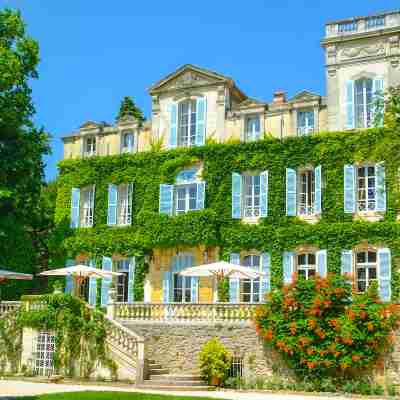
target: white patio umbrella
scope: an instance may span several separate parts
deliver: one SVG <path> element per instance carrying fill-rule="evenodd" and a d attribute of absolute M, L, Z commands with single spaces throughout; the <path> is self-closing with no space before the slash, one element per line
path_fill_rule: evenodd
<path fill-rule="evenodd" d="M 81 264 L 80 265 L 45 271 L 37 275 L 46 276 L 72 276 L 75 280 L 77 284 L 77 289 L 79 288 L 84 278 L 91 278 L 89 277 L 98 278 L 104 278 L 117 276 L 122 274 L 120 273 L 99 269 L 85 265 Z M 80 293 L 79 289 L 77 293 Z"/>
<path fill-rule="evenodd" d="M 218 261 L 218 262 L 192 267 L 187 268 L 178 273 L 182 276 L 191 277 L 214 277 L 214 289 L 218 288 L 218 280 L 225 278 L 248 279 L 256 279 L 265 276 L 265 274 L 250 268 L 226 262 L 227 261 Z"/>
<path fill-rule="evenodd" d="M 3 280 L 31 280 L 33 279 L 33 275 L 24 273 L 15 272 L 7 270 L 0 269 L 0 281 Z"/>

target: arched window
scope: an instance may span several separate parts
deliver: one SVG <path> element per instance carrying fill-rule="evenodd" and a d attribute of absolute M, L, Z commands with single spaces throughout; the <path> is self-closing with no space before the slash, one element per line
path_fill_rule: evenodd
<path fill-rule="evenodd" d="M 371 126 L 373 121 L 373 79 L 362 78 L 354 82 L 355 118 L 355 124 L 356 128 L 366 128 Z"/>
<path fill-rule="evenodd" d="M 178 146 L 188 146 L 195 145 L 196 133 L 196 127 L 197 113 L 196 100 L 186 100 L 179 103 L 178 112 Z"/>

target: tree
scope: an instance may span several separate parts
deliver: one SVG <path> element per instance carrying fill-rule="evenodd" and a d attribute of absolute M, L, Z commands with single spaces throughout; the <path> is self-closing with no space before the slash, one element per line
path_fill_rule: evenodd
<path fill-rule="evenodd" d="M 129 116 L 133 117 L 139 121 L 139 124 L 142 124 L 145 120 L 142 110 L 138 107 L 137 106 L 132 98 L 126 95 L 121 103 L 119 111 L 117 118 L 117 120 L 119 120 Z"/>
<path fill-rule="evenodd" d="M 12 269 L 28 272 L 33 272 L 37 263 L 31 226 L 32 220 L 37 213 L 42 185 L 44 178 L 44 170 L 43 155 L 49 152 L 47 133 L 42 129 L 37 129 L 32 121 L 35 111 L 31 95 L 30 80 L 38 77 L 36 68 L 39 61 L 39 48 L 37 42 L 25 34 L 25 25 L 19 12 L 6 9 L 0 12 L 0 170 L 0 264 Z"/>

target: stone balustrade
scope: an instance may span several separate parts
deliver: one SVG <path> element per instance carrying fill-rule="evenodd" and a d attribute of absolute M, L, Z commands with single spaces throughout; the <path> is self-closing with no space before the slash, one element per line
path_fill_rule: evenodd
<path fill-rule="evenodd" d="M 19 301 L 1 301 L 0 304 L 0 315 L 4 315 L 5 313 L 12 312 L 18 310 L 21 306 L 21 302 Z"/>
<path fill-rule="evenodd" d="M 240 303 L 236 304 L 226 303 L 204 304 L 186 303 L 172 303 L 168 304 L 148 303 L 114 303 L 114 318 L 118 320 L 131 320 L 155 322 L 158 321 L 163 321 L 175 323 L 185 323 L 189 322 L 202 323 L 249 323 L 252 319 L 253 313 L 257 305 L 255 304 Z"/>

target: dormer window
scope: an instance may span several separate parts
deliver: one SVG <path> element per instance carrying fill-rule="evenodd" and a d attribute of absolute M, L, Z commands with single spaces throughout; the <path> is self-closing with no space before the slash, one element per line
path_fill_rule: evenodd
<path fill-rule="evenodd" d="M 196 129 L 197 109 L 195 100 L 187 100 L 179 103 L 178 116 L 178 146 L 185 147 L 195 145 L 196 133 Z"/>
<path fill-rule="evenodd" d="M 84 156 L 91 156 L 96 155 L 96 137 L 94 136 L 90 136 L 84 139 Z"/>
<path fill-rule="evenodd" d="M 129 132 L 123 132 L 122 137 L 122 141 L 121 152 L 124 153 L 132 153 L 134 150 L 134 136 L 133 132 L 127 131 Z"/>
<path fill-rule="evenodd" d="M 299 111 L 297 114 L 297 132 L 298 136 L 306 136 L 314 132 L 314 111 L 312 110 L 302 110 L 304 111 Z"/>
<path fill-rule="evenodd" d="M 259 139 L 260 137 L 260 117 L 258 116 L 251 116 L 246 118 L 245 123 L 245 141 L 249 142 L 250 141 L 254 141 Z"/>

